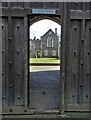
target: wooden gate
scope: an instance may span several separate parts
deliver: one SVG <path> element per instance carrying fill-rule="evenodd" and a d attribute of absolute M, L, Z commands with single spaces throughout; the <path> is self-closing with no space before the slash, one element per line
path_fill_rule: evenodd
<path fill-rule="evenodd" d="M 62 69 L 63 79 L 65 74 L 64 92 L 65 98 L 64 100 L 67 106 L 66 105 L 65 110 L 70 111 L 89 111 L 90 101 L 89 87 L 90 83 L 90 77 L 91 71 L 90 66 L 91 60 L 90 54 L 91 50 L 90 45 L 91 44 L 90 41 L 91 33 L 90 35 L 91 29 L 91 18 L 90 13 L 91 15 L 89 8 L 90 8 L 90 4 L 88 3 L 65 3 L 64 6 L 65 6 L 64 13 L 63 12 L 65 20 L 63 22 L 63 34 L 62 41 L 63 45 L 62 46 L 62 50 L 64 51 L 65 55 L 65 57 L 63 53 L 62 58 L 62 59 L 64 63 L 61 65 L 65 65 Z M 64 47 L 65 45 L 65 49 Z"/>
<path fill-rule="evenodd" d="M 3 2 L 2 5 L 2 26 L 1 24 L 2 30 L 2 94 L 3 110 L 3 114 L 33 114 L 33 112 L 29 110 L 29 104 L 28 99 L 29 101 L 28 84 L 28 16 L 34 14 L 32 10 L 33 9 L 38 9 L 45 10 L 47 9 L 56 11 L 52 14 L 56 15 L 60 15 L 62 19 L 62 23 L 60 23 L 62 26 L 62 37 L 61 62 L 62 60 L 60 74 L 61 72 L 61 81 L 60 104 L 59 108 L 60 106 L 59 114 L 60 112 L 64 113 L 64 111 L 90 111 L 89 106 L 91 101 L 90 99 L 89 88 L 91 76 L 91 54 L 90 56 L 91 48 L 91 10 L 91 6 L 90 2 L 86 3 L 76 3 L 78 2 L 70 3 L 54 3 L 56 2 L 39 3 L 33 2 L 29 3 L 19 2 L 20 3 L 13 2 L 9 3 L 7 2 Z M 57 17 L 53 18 L 53 19 L 57 20 L 58 18 Z M 46 17 L 47 16 L 51 14 L 46 13 Z M 37 13 L 41 15 L 40 16 L 44 14 L 42 13 Z"/>

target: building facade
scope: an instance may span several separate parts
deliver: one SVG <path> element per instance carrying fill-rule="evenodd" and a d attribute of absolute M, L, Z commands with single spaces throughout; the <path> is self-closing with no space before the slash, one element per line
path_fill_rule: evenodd
<path fill-rule="evenodd" d="M 42 57 L 41 54 L 41 40 L 37 39 L 36 38 L 35 36 L 34 39 L 30 39 L 30 48 L 29 46 L 30 50 L 30 57 L 33 58 L 38 57 Z"/>
<path fill-rule="evenodd" d="M 55 29 L 55 33 L 50 29 L 41 37 L 42 45 L 42 57 L 58 57 L 58 48 L 59 46 L 58 47 L 59 43 L 59 38 L 57 34 L 57 29 Z"/>
<path fill-rule="evenodd" d="M 55 28 L 55 33 L 50 29 L 42 36 L 41 36 L 40 40 L 35 37 L 34 38 L 33 40 L 30 40 L 30 57 L 45 57 L 43 58 L 48 57 L 59 57 L 59 50 L 60 52 L 59 47 L 60 46 L 59 43 L 60 45 L 59 37 L 57 33 L 57 28 Z"/>

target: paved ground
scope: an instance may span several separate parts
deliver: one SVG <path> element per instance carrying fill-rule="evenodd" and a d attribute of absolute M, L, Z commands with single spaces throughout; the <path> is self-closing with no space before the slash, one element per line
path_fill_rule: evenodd
<path fill-rule="evenodd" d="M 47 109 L 56 108 L 54 109 L 58 108 L 59 104 L 59 85 L 60 71 L 60 67 L 58 66 L 32 66 L 30 69 L 30 101 L 31 101 L 30 103 L 31 109 Z"/>
<path fill-rule="evenodd" d="M 43 71 L 47 71 L 60 70 L 60 66 L 31 66 L 30 68 L 30 72 Z"/>

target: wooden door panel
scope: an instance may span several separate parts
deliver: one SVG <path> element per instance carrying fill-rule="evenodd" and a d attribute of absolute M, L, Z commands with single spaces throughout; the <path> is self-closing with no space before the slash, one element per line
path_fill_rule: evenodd
<path fill-rule="evenodd" d="M 8 93 L 9 91 L 8 85 L 9 87 L 8 82 L 8 31 L 7 33 L 8 29 L 8 19 L 6 18 L 2 18 L 2 27 L 1 25 L 2 29 L 2 100 L 3 98 L 2 102 L 4 106 L 7 105 L 8 105 L 9 99 Z"/>
<path fill-rule="evenodd" d="M 15 92 L 14 90 L 15 98 L 15 105 L 23 105 L 24 99 L 24 48 L 25 50 L 24 45 L 24 22 L 23 18 L 14 18 L 13 21 L 13 29 L 14 45 L 14 54 L 13 52 L 14 56 L 14 85 L 15 83 L 14 88 Z"/>

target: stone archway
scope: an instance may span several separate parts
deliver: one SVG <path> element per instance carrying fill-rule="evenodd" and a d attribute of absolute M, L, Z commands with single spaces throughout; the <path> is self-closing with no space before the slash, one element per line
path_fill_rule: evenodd
<path fill-rule="evenodd" d="M 53 16 L 55 15 L 31 15 L 33 16 L 29 16 L 29 25 L 31 25 L 36 22 L 44 19 L 48 19 L 53 21 L 59 24 L 60 26 L 61 24 L 61 16 L 57 15 Z"/>
<path fill-rule="evenodd" d="M 51 66 L 49 65 L 46 66 L 46 63 L 44 66 L 43 64 L 41 69 L 41 65 L 41 64 L 36 67 L 37 66 L 33 64 L 29 67 L 31 67 L 30 69 L 30 71 L 31 69 L 29 78 L 30 83 L 29 90 L 31 91 L 29 95 L 30 97 L 29 96 L 30 101 L 29 99 L 30 105 L 29 103 L 30 107 L 30 110 L 38 110 L 36 111 L 41 110 L 41 112 L 45 111 L 46 109 L 51 110 L 51 109 L 60 111 L 59 108 L 60 108 L 59 104 L 60 98 L 60 88 L 61 90 L 60 84 L 59 86 L 61 80 L 60 79 L 60 63 L 59 66 L 54 67 L 55 65 L 51 63 Z M 53 15 L 33 15 L 29 16 L 29 25 L 31 29 L 31 25 L 39 21 L 48 19 L 49 20 L 59 24 L 60 26 L 61 24 L 61 16 Z M 47 54 L 49 53 L 46 49 L 44 50 L 43 51 L 45 58 L 48 58 L 49 55 Z M 53 33 L 54 41 L 57 41 L 56 36 L 55 38 Z M 54 56 L 55 56 L 53 52 L 51 51 L 51 52 L 54 58 Z M 38 56 L 37 52 L 38 52 L 40 51 L 36 51 L 37 57 Z M 45 69 L 45 65 L 46 67 L 46 72 Z M 37 87 L 34 86 L 36 85 Z M 40 96 L 40 101 L 39 99 Z M 56 46 L 55 50 L 56 48 L 57 48 Z M 57 49 L 56 51 L 58 51 Z M 32 70 L 33 68 L 33 72 Z M 44 79 L 43 77 L 44 75 Z M 50 97 L 50 101 L 49 99 Z M 61 27 L 60 28 L 61 30 Z M 54 52 L 56 53 L 55 51 Z M 50 69 L 51 68 L 53 69 Z"/>

